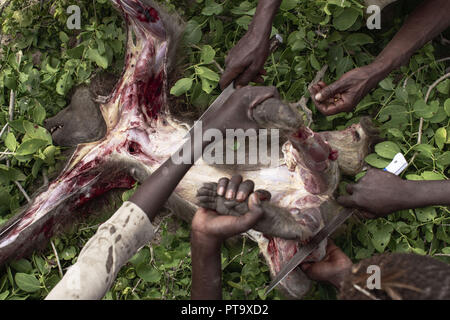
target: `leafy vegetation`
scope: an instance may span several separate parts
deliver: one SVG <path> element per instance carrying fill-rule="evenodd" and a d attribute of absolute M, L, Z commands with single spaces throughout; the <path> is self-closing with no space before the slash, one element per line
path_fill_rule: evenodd
<path fill-rule="evenodd" d="M 121 71 L 123 65 L 125 34 L 121 18 L 106 0 L 81 1 L 82 22 L 81 30 L 68 30 L 66 26 L 68 0 L 45 2 L 42 10 L 37 2 L 13 0 L 2 14 L 1 26 L 3 58 L 0 63 L 0 126 L 4 129 L 1 136 L 0 193 L 0 224 L 15 214 L 27 200 L 18 187 L 18 182 L 30 194 L 56 171 L 56 164 L 62 160 L 61 148 L 53 145 L 51 136 L 42 126 L 45 119 L 55 114 L 67 105 L 71 87 L 87 82 L 97 70 Z M 382 169 L 400 150 L 411 163 L 401 177 L 412 180 L 447 179 L 450 156 L 448 145 L 450 141 L 450 80 L 441 81 L 426 97 L 429 86 L 445 73 L 445 63 L 437 62 L 437 44 L 428 44 L 416 53 L 408 64 L 393 73 L 361 101 L 354 112 L 323 118 L 309 102 L 314 115 L 313 129 L 318 131 L 344 128 L 358 121 L 361 116 L 370 115 L 379 125 L 386 140 L 375 147 L 375 152 L 366 158 L 367 164 Z M 312 1 L 284 0 L 273 26 L 272 34 L 281 34 L 286 42 L 268 58 L 264 85 L 275 85 L 285 100 L 296 101 L 308 93 L 307 86 L 324 63 L 330 66 L 324 81 L 330 83 L 352 68 L 367 64 L 379 53 L 402 23 L 408 8 L 400 8 L 394 21 L 380 31 L 370 31 L 365 27 L 362 0 L 330 0 Z M 169 8 L 177 10 L 187 22 L 184 44 L 184 60 L 180 63 L 181 75 L 169 92 L 182 100 L 189 110 L 201 113 L 220 92 L 217 86 L 226 54 L 244 34 L 255 11 L 257 1 L 167 0 L 161 2 Z M 449 262 L 450 246 L 448 207 L 436 207 L 401 211 L 382 219 L 367 221 L 351 220 L 335 241 L 355 261 L 386 251 L 434 255 Z M 106 299 L 188 299 L 190 292 L 189 226 L 170 218 L 162 221 L 160 242 L 149 245 L 140 250 L 120 272 Z M 79 223 L 75 231 L 53 239 L 55 250 L 50 245 L 42 252 L 9 264 L 0 272 L 0 299 L 43 299 L 60 278 L 58 259 L 63 271 L 73 263 L 84 244 L 95 232 L 100 220 Z M 244 239 L 241 243 L 225 246 L 222 253 L 224 297 L 236 299 L 263 299 L 262 290 L 269 280 L 268 269 L 258 254 L 258 248 Z M 316 284 L 307 299 L 335 298 L 334 289 Z M 15 91 L 15 108 L 11 115 L 8 107 L 12 91 Z M 345 177 L 340 186 L 360 178 L 361 174 L 355 177 Z M 123 201 L 119 199 L 110 209 L 110 214 Z M 271 292 L 268 299 L 280 299 L 279 294 Z M 169 226 L 179 224 L 175 231 Z M 421 117 L 424 125 L 419 131 Z"/>

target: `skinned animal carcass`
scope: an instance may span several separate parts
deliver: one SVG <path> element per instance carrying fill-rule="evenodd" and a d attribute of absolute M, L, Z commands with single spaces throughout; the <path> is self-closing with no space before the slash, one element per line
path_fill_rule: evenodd
<path fill-rule="evenodd" d="M 99 106 L 106 125 L 106 134 L 98 141 L 79 144 L 67 165 L 57 178 L 20 214 L 7 223 L 0 232 L 0 263 L 28 254 L 39 243 L 46 242 L 70 217 L 75 208 L 114 188 L 131 188 L 136 181 L 142 181 L 154 171 L 182 145 L 189 126 L 172 116 L 168 107 L 167 93 L 167 72 L 174 45 L 180 33 L 176 23 L 150 1 L 128 0 L 110 0 L 124 16 L 128 28 L 127 51 L 124 72 L 105 102 Z M 288 140 L 275 146 L 281 153 L 275 164 L 231 165 L 221 164 L 215 165 L 199 160 L 186 175 L 168 201 L 168 207 L 180 217 L 189 221 L 195 212 L 196 191 L 202 184 L 239 173 L 246 179 L 253 179 L 257 188 L 268 189 L 272 195 L 272 213 L 282 212 L 278 222 L 271 226 L 280 229 L 273 232 L 248 231 L 247 235 L 258 243 L 273 275 L 293 256 L 300 246 L 323 227 L 341 208 L 333 201 L 333 194 L 339 181 L 340 171 L 353 175 L 361 169 L 374 132 L 369 120 L 363 120 L 343 131 L 316 133 L 300 125 L 284 132 Z M 296 268 L 278 287 L 290 298 L 300 298 L 309 290 L 309 281 L 300 269 Z M 272 113 L 266 108 L 293 111 L 288 106 L 274 99 L 269 99 L 259 113 L 255 110 L 254 117 L 260 125 L 284 128 L 287 124 L 271 124 L 269 120 L 283 122 L 283 115 Z M 74 110 L 64 110 L 64 116 L 52 119 L 48 122 L 56 126 L 53 133 L 59 137 L 70 136 L 75 129 L 63 122 L 72 119 L 67 114 Z M 282 227 L 296 221 L 301 232 L 295 240 L 287 240 L 274 236 L 283 233 Z M 319 260 L 323 258 L 326 242 L 308 259 Z M 282 220 L 286 213 L 291 217 Z M 302 118 L 299 112 L 294 118 Z"/>

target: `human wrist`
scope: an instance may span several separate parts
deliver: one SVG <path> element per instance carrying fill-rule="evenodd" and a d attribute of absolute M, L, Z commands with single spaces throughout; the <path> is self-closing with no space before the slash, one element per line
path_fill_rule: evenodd
<path fill-rule="evenodd" d="M 341 290 L 343 284 L 346 278 L 350 273 L 350 270 L 352 265 L 351 263 L 348 267 L 342 270 L 336 274 L 333 278 L 328 280 L 329 283 L 334 286 L 337 290 Z"/>
<path fill-rule="evenodd" d="M 192 245 L 202 249 L 201 251 L 207 253 L 205 254 L 210 254 L 220 250 L 223 241 L 220 239 L 216 237 L 198 230 L 193 229 L 191 232 L 191 243 Z"/>

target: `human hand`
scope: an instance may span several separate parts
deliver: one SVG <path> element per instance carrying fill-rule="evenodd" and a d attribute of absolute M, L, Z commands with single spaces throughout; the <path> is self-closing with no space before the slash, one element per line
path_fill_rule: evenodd
<path fill-rule="evenodd" d="M 317 281 L 321 281 L 329 283 L 339 289 L 342 281 L 352 265 L 351 261 L 340 248 L 336 246 L 332 240 L 328 239 L 326 254 L 323 260 L 316 262 L 305 262 L 300 265 L 300 267 L 310 279 Z"/>
<path fill-rule="evenodd" d="M 270 42 L 268 38 L 257 32 L 248 31 L 233 48 L 229 52 L 225 61 L 225 71 L 222 76 L 219 83 L 222 90 L 225 88 L 234 80 L 237 88 L 241 86 L 245 86 L 252 81 L 259 83 L 263 83 L 263 79 L 261 75 L 265 75 L 266 73 L 263 67 L 270 52 Z"/>
<path fill-rule="evenodd" d="M 375 87 L 380 80 L 379 72 L 374 65 L 366 66 L 354 69 L 346 73 L 338 80 L 332 84 L 328 85 L 321 81 L 311 87 L 310 91 L 312 100 L 320 112 L 327 116 L 336 114 L 342 112 L 351 112 L 370 90 Z"/>
<path fill-rule="evenodd" d="M 385 216 L 395 211 L 408 208 L 408 205 L 410 197 L 406 191 L 406 181 L 391 173 L 376 169 L 369 169 L 364 177 L 356 184 L 349 184 L 346 186 L 347 192 L 351 195 L 341 196 L 336 200 L 345 207 L 354 207 L 363 210 L 362 215 L 367 218 L 376 218 Z"/>

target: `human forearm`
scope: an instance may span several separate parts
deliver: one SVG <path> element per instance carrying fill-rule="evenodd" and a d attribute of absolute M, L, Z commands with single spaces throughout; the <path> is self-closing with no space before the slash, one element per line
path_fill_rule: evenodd
<path fill-rule="evenodd" d="M 191 249 L 192 271 L 191 299 L 200 300 L 217 300 L 222 298 L 221 279 L 221 255 L 220 257 L 221 242 L 212 239 L 198 232 L 193 231 L 191 235 Z"/>
<path fill-rule="evenodd" d="M 278 10 L 282 0 L 259 0 L 254 17 L 249 27 L 248 32 L 252 33 L 262 38 L 267 38 L 270 36 L 273 20 Z"/>
<path fill-rule="evenodd" d="M 384 77 L 391 71 L 408 62 L 414 52 L 420 48 L 444 30 L 450 25 L 450 20 L 449 16 L 450 8 L 450 1 L 446 0 L 428 0 L 419 5 L 415 10 L 407 19 L 404 24 L 394 37 L 385 48 L 378 56 L 373 63 L 378 67 L 377 77 Z"/>
<path fill-rule="evenodd" d="M 445 180 L 441 181 L 404 181 L 404 188 L 403 192 L 400 190 L 403 194 L 402 196 L 401 203 L 403 209 L 414 208 L 419 208 L 434 205 L 450 205 L 450 180 Z"/>

